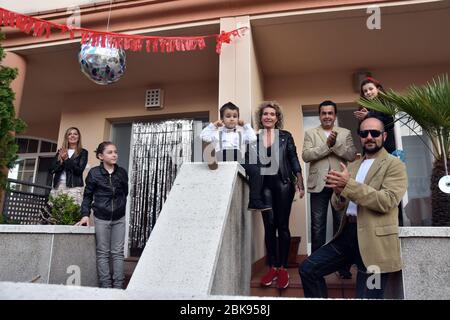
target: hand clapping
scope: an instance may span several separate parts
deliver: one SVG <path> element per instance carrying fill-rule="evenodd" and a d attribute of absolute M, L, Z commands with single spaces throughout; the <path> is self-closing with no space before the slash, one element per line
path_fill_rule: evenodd
<path fill-rule="evenodd" d="M 333 147 L 335 145 L 337 136 L 337 132 L 335 131 L 331 131 L 331 132 L 327 139 L 327 144 L 329 148 Z"/>
<path fill-rule="evenodd" d="M 61 160 L 62 161 L 64 161 L 68 159 L 68 152 L 66 148 L 62 148 L 60 149 L 59 149 L 58 153 Z"/>
<path fill-rule="evenodd" d="M 360 121 L 364 120 L 367 116 L 368 114 L 368 110 L 365 108 L 360 109 L 362 110 L 356 111 L 354 112 L 354 116 Z"/>

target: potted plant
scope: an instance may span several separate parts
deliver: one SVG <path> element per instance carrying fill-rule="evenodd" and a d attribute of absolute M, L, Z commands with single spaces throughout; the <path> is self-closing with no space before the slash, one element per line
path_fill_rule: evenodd
<path fill-rule="evenodd" d="M 41 212 L 41 224 L 69 225 L 73 225 L 81 219 L 81 209 L 79 205 L 75 203 L 74 199 L 70 196 L 66 194 L 62 193 L 56 196 L 50 195 L 48 204 L 44 208 Z"/>
<path fill-rule="evenodd" d="M 417 134 L 416 130 L 418 124 L 422 131 L 429 137 L 433 147 L 431 151 L 434 158 L 433 168 L 431 178 L 431 192 L 432 218 L 434 226 L 450 226 L 450 194 L 442 192 L 438 186 L 439 180 L 449 172 L 450 157 L 450 86 L 447 74 L 435 79 L 423 86 L 419 87 L 414 85 L 410 87 L 408 91 L 405 95 L 401 95 L 392 90 L 385 93 L 381 92 L 380 99 L 369 100 L 364 98 L 359 99 L 358 103 L 363 106 L 371 109 L 389 114 L 393 116 L 400 115 L 399 120 Z M 447 163 L 447 170 L 444 168 Z"/>

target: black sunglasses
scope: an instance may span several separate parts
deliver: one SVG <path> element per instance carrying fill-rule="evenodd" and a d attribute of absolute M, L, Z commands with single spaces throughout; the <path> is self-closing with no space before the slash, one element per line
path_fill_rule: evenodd
<path fill-rule="evenodd" d="M 380 136 L 383 132 L 384 131 L 374 130 L 360 130 L 359 129 L 358 134 L 361 138 L 367 138 L 369 133 L 374 138 L 376 138 Z"/>

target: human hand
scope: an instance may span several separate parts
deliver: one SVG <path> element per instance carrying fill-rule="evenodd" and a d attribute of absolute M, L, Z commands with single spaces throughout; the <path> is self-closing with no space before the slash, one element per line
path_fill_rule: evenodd
<path fill-rule="evenodd" d="M 89 218 L 88 216 L 84 216 L 80 221 L 75 224 L 75 226 L 87 226 L 91 225 L 89 223 Z"/>
<path fill-rule="evenodd" d="M 305 190 L 303 189 L 298 189 L 299 197 L 301 200 L 303 198 L 305 194 Z"/>
<path fill-rule="evenodd" d="M 332 131 L 328 137 L 327 140 L 327 144 L 329 148 L 333 147 L 335 145 L 337 137 L 337 133 L 336 131 Z"/>
<path fill-rule="evenodd" d="M 299 194 L 300 199 L 302 199 L 304 197 L 305 193 L 304 184 L 303 186 L 303 181 L 302 179 L 298 179 L 296 185 L 296 192 L 300 193 Z"/>
<path fill-rule="evenodd" d="M 342 171 L 340 172 L 333 170 L 330 171 L 326 176 L 326 183 L 325 187 L 332 188 L 337 195 L 341 195 L 340 194 L 345 187 L 350 177 L 349 171 L 348 170 L 346 166 L 341 162 L 340 164 Z"/>
<path fill-rule="evenodd" d="M 58 151 L 60 159 L 63 161 L 68 159 L 68 153 L 67 149 L 63 147 L 64 148 L 59 149 Z"/>
<path fill-rule="evenodd" d="M 245 125 L 245 121 L 240 119 L 238 121 L 238 125 L 242 127 L 243 126 Z"/>
<path fill-rule="evenodd" d="M 223 124 L 222 120 L 218 120 L 213 123 L 216 127 L 220 127 L 224 125 Z"/>
<path fill-rule="evenodd" d="M 361 108 L 363 109 L 354 112 L 354 116 L 360 121 L 364 120 L 367 116 L 368 114 L 368 110 L 365 108 Z"/>

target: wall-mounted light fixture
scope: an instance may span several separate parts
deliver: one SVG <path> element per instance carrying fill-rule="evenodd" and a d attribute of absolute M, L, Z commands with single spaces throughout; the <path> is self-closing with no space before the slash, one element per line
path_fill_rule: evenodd
<path fill-rule="evenodd" d="M 360 93 L 360 88 L 361 82 L 367 78 L 372 76 L 371 72 L 367 71 L 358 71 L 353 74 L 353 86 L 354 92 L 359 93 Z"/>

